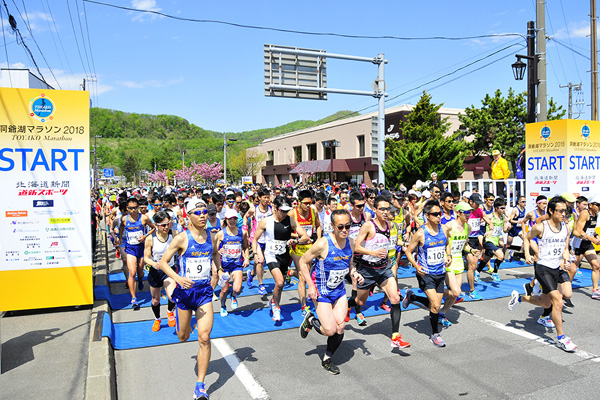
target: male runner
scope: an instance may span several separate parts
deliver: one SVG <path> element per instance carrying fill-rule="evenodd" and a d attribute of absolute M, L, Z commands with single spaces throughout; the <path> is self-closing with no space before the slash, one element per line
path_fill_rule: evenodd
<path fill-rule="evenodd" d="M 216 234 L 216 245 L 220 250 L 222 261 L 221 260 L 222 269 L 218 270 L 219 277 L 226 274 L 233 279 L 233 291 L 231 295 L 231 309 L 235 311 L 238 307 L 237 297 L 241 291 L 243 276 L 243 269 L 249 265 L 249 248 L 248 233 L 237 227 L 238 213 L 233 209 L 228 209 L 225 214 L 226 227 Z M 220 314 L 223 318 L 228 315 L 226 305 L 226 301 L 229 290 L 229 277 L 221 288 L 220 297 L 221 307 Z"/>
<path fill-rule="evenodd" d="M 432 330 L 430 341 L 438 347 L 446 347 L 445 343 L 439 334 L 439 312 L 444 292 L 444 283 L 446 279 L 446 265 L 450 265 L 452 260 L 450 244 L 447 238 L 449 236 L 450 226 L 441 224 L 441 209 L 437 201 L 429 200 L 425 205 L 423 211 L 427 218 L 425 224 L 412 238 L 407 249 L 406 255 L 409 262 L 416 270 L 416 276 L 421 290 L 425 292 L 427 297 L 416 296 L 411 289 L 407 289 L 403 304 L 405 309 L 413 302 L 419 302 L 430 309 L 430 322 Z M 418 262 L 414 259 L 413 252 L 418 248 Z"/>
<path fill-rule="evenodd" d="M 138 201 L 135 197 L 131 197 L 128 201 L 127 206 L 128 215 L 124 215 L 121 220 L 117 242 L 123 240 L 125 243 L 125 252 L 128 271 L 127 283 L 132 298 L 131 303 L 133 309 L 138 311 L 139 307 L 136 296 L 135 276 L 137 272 L 138 290 L 143 290 L 143 280 L 144 274 L 143 270 L 144 254 L 144 242 L 147 236 L 153 234 L 156 229 L 153 223 L 147 215 L 143 215 L 139 212 Z M 145 230 L 149 225 L 150 231 Z"/>
<path fill-rule="evenodd" d="M 187 341 L 193 329 L 191 325 L 192 313 L 196 314 L 199 348 L 197 356 L 197 379 L 193 399 L 209 399 L 204 384 L 204 380 L 210 359 L 211 352 L 210 335 L 213 323 L 213 311 L 211 302 L 213 291 L 210 282 L 213 261 L 220 270 L 221 263 L 215 238 L 210 235 L 205 228 L 207 216 L 206 204 L 201 200 L 194 200 L 187 203 L 186 212 L 189 221 L 188 228 L 184 233 L 176 236 L 159 262 L 159 266 L 169 278 L 165 282 L 165 289 L 169 297 L 177 306 L 176 328 L 178 337 L 182 343 Z M 176 253 L 180 255 L 179 274 L 175 273 L 167 263 Z"/>
<path fill-rule="evenodd" d="M 165 273 L 159 268 L 158 264 L 177 232 L 171 230 L 171 217 L 164 211 L 156 211 L 153 218 L 157 230 L 153 235 L 149 235 L 145 241 L 144 260 L 149 271 L 148 276 L 148 281 L 152 298 L 152 310 L 155 316 L 155 320 L 151 330 L 155 332 L 160 331 L 161 325 L 160 308 L 161 290 L 167 277 Z M 168 326 L 175 327 L 175 318 L 174 313 L 175 303 L 169 299 L 167 308 Z M 175 260 L 175 256 L 166 262 L 176 272 Z"/>
<path fill-rule="evenodd" d="M 557 346 L 568 352 L 573 352 L 577 347 L 570 339 L 564 335 L 562 318 L 563 298 L 570 298 L 572 294 L 572 286 L 567 272 L 570 268 L 570 254 L 568 248 L 569 229 L 564 222 L 567 206 L 566 201 L 561 196 L 555 196 L 548 203 L 548 212 L 550 219 L 535 224 L 525 238 L 524 247 L 526 263 L 533 264 L 533 258 L 530 252 L 530 243 L 534 238 L 538 238 L 538 261 L 534 266 L 535 276 L 542 286 L 543 294 L 539 296 L 520 295 L 515 289 L 512 293 L 508 305 L 509 310 L 513 310 L 515 305 L 523 301 L 546 308 L 552 307 L 552 319 L 556 328 L 557 336 Z M 557 290 L 559 285 L 561 290 Z"/>
<path fill-rule="evenodd" d="M 300 269 L 309 287 L 308 294 L 317 305 L 316 310 L 317 317 L 314 316 L 310 310 L 305 314 L 303 323 L 300 327 L 300 336 L 305 339 L 312 327 L 320 334 L 328 337 L 326 350 L 322 360 L 322 367 L 332 374 L 337 375 L 341 370 L 332 362 L 331 358 L 343 340 L 347 303 L 344 279 L 346 274 L 357 275 L 352 260 L 354 241 L 348 237 L 351 224 L 348 210 L 335 210 L 330 217 L 334 228 L 333 232 L 319 239 L 303 256 L 300 260 Z M 311 280 L 310 267 L 314 259 L 318 259 L 315 269 L 315 281 Z M 363 277 L 359 277 L 359 284 L 363 281 Z"/>
<path fill-rule="evenodd" d="M 598 213 L 600 210 L 600 201 L 594 196 L 588 197 L 588 209 L 581 212 L 575 226 L 573 244 L 576 260 L 577 268 L 584 256 L 592 268 L 592 299 L 600 299 L 599 281 L 600 275 L 600 265 L 595 250 L 594 245 L 600 245 L 600 239 L 596 233 L 595 229 L 597 225 Z"/>
<path fill-rule="evenodd" d="M 506 246 L 509 250 L 509 262 L 513 260 L 514 252 L 510 248 L 515 237 L 519 237 L 522 241 L 524 236 L 522 228 L 522 223 L 525 217 L 526 213 L 526 197 L 521 195 L 518 199 L 517 206 L 513 209 L 509 218 L 509 221 L 512 226 L 508 232 Z"/>
<path fill-rule="evenodd" d="M 479 277 L 481 272 L 494 255 L 496 258 L 492 275 L 492 280 L 497 283 L 501 281 L 498 274 L 498 270 L 504 259 L 504 252 L 503 233 L 507 232 L 509 228 L 509 220 L 505 217 L 506 203 L 502 197 L 498 197 L 493 204 L 493 213 L 490 215 L 492 224 L 487 224 L 483 242 L 483 246 L 485 251 L 484 256 L 480 262 L 475 275 L 475 281 L 479 283 Z"/>
<path fill-rule="evenodd" d="M 444 225 L 454 220 L 455 218 L 455 214 L 454 209 L 457 203 L 454 202 L 454 198 L 450 192 L 443 192 L 440 196 L 440 203 L 442 211 L 441 223 Z"/>
<path fill-rule="evenodd" d="M 357 304 L 362 307 L 366 302 L 371 286 L 377 284 L 385 293 L 391 302 L 391 319 L 392 329 L 391 346 L 397 348 L 405 348 L 410 346 L 409 342 L 404 341 L 399 333 L 399 327 L 401 316 L 400 298 L 397 284 L 388 261 L 388 254 L 390 239 L 390 226 L 387 215 L 390 210 L 390 203 L 381 195 L 376 197 L 374 203 L 376 218 L 363 225 L 360 229 L 355 246 L 355 251 L 358 255 L 356 264 L 357 272 L 353 278 L 357 283 L 358 289 L 356 299 L 351 298 L 348 305 L 351 307 Z M 363 279 L 362 283 L 358 283 L 361 276 Z"/>
<path fill-rule="evenodd" d="M 468 244 L 471 249 L 477 250 L 481 250 L 481 243 L 478 237 L 484 234 L 481 231 L 481 222 L 483 219 L 486 223 L 491 224 L 491 221 L 486 214 L 484 214 L 481 208 L 483 202 L 480 195 L 477 192 L 469 196 L 468 202 L 469 206 L 473 208 L 467 221 L 471 229 L 469 235 Z M 469 291 L 468 296 L 474 300 L 482 300 L 482 297 L 474 290 L 475 276 L 475 272 L 477 268 L 479 257 L 469 253 L 466 258 L 468 267 L 467 274 L 467 278 L 469 286 Z"/>
<path fill-rule="evenodd" d="M 252 227 L 250 233 L 250 239 L 253 243 L 257 227 L 263 219 L 273 215 L 272 206 L 269 204 L 271 200 L 269 191 L 266 187 L 262 187 L 258 192 L 258 194 L 260 201 L 258 205 L 250 209 L 249 213 L 253 220 Z M 255 256 L 253 269 L 248 271 L 247 282 L 249 288 L 252 284 L 254 276 L 258 277 L 259 287 L 259 295 L 264 296 L 268 293 L 263 283 L 264 267 L 262 262 L 258 262 L 256 258 L 256 252 L 253 251 Z M 265 248 L 265 238 L 259 238 L 258 244 L 264 254 Z"/>
<path fill-rule="evenodd" d="M 284 282 L 284 276 L 286 275 L 291 262 L 289 251 L 291 245 L 300 243 L 306 243 L 310 240 L 304 229 L 293 219 L 289 217 L 288 212 L 292 209 L 288 200 L 283 195 L 275 198 L 273 205 L 273 215 L 264 219 L 258 224 L 252 244 L 253 251 L 255 255 L 255 262 L 260 263 L 266 262 L 269 269 L 275 281 L 275 287 L 273 291 L 273 296 L 271 301 L 272 319 L 277 322 L 281 320 L 280 311 L 280 300 Z M 264 235 L 266 245 L 264 252 L 259 244 L 259 240 Z M 298 233 L 299 239 L 292 239 L 291 235 L 294 230 Z"/>

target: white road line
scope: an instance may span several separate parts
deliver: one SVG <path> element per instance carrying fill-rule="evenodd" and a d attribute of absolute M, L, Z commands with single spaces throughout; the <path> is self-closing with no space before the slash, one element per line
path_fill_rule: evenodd
<path fill-rule="evenodd" d="M 548 341 L 543 338 L 524 330 L 505 325 L 501 323 L 476 315 L 465 310 L 455 309 L 458 312 L 472 317 L 487 325 L 512 333 L 527 339 L 535 341 L 542 344 L 558 348 L 553 341 Z M 596 362 L 600 362 L 600 356 L 595 355 L 582 350 L 577 349 L 574 354 L 586 360 L 590 360 Z"/>
<path fill-rule="evenodd" d="M 270 398 L 265 390 L 258 382 L 247 368 L 235 354 L 235 353 L 224 339 L 212 339 L 211 341 L 222 355 L 237 377 L 254 400 L 268 400 Z"/>

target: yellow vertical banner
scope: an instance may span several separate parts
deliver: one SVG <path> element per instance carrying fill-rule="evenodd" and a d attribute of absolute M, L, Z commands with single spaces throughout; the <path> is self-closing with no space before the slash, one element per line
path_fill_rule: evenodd
<path fill-rule="evenodd" d="M 88 304 L 93 303 L 91 237 L 91 221 L 89 147 L 89 92 L 40 89 L 0 88 L 0 180 L 3 184 L 3 192 L 0 201 L 0 311 L 41 308 Z"/>

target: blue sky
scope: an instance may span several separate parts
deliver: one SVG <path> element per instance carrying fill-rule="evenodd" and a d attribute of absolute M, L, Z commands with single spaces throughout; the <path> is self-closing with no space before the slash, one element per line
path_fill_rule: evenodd
<path fill-rule="evenodd" d="M 499 89 L 505 94 L 511 86 L 517 91 L 526 90 L 526 81 L 514 81 L 511 68 L 516 53 L 526 54 L 524 39 L 514 36 L 453 41 L 429 40 L 356 39 L 307 35 L 241 28 L 219 24 L 185 22 L 149 14 L 118 9 L 79 0 L 14 0 L 5 2 L 46 80 L 56 88 L 78 90 L 83 78 L 95 76 L 98 80 L 89 86 L 94 106 L 141 113 L 178 115 L 205 129 L 233 132 L 278 126 L 299 119 L 319 119 L 340 110 L 376 111 L 376 98 L 331 93 L 326 101 L 268 98 L 263 93 L 263 44 L 272 44 L 325 50 L 334 53 L 371 57 L 383 52 L 388 61 L 385 74 L 389 97 L 399 96 L 385 105 L 415 104 L 424 89 L 432 94 L 434 102 L 453 108 L 478 106 L 485 95 Z M 259 1 L 106 0 L 107 3 L 139 9 L 154 10 L 179 17 L 223 21 L 249 25 L 315 32 L 330 32 L 355 35 L 416 37 L 437 36 L 453 37 L 508 33 L 526 34 L 526 21 L 535 19 L 535 0 L 389 1 L 305 1 L 301 2 Z M 590 117 L 589 0 L 548 0 L 546 16 L 547 34 L 589 58 L 576 54 L 553 40 L 547 41 L 548 63 L 547 72 L 548 94 L 567 109 L 568 91 L 558 86 L 582 82 L 584 106 L 580 120 Z M 370 91 L 378 69 L 370 63 L 329 59 L 327 63 L 328 87 Z M 35 69 L 31 60 L 8 27 L 6 8 L 1 8 L 7 47 L 0 41 L 0 64 Z M 516 45 L 436 82 L 426 83 L 512 44 Z"/>

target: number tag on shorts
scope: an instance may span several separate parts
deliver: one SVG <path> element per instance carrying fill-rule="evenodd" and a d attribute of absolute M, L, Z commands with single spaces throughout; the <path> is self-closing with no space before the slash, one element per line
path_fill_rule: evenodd
<path fill-rule="evenodd" d="M 186 276 L 193 281 L 197 281 L 206 280 L 210 278 L 211 268 L 211 258 L 205 257 L 200 257 L 196 258 L 186 258 Z"/>
<path fill-rule="evenodd" d="M 284 254 L 287 250 L 287 245 L 286 241 L 278 240 L 274 240 L 266 244 L 266 247 L 267 251 L 275 255 L 280 255 Z"/>
<path fill-rule="evenodd" d="M 128 232 L 127 235 L 128 240 L 128 244 L 133 245 L 141 244 L 139 239 L 144 235 L 144 232 L 142 231 L 135 231 L 133 232 Z"/>
<path fill-rule="evenodd" d="M 330 270 L 329 275 L 327 283 L 327 287 L 330 289 L 334 289 L 338 287 L 344 280 L 345 277 L 349 271 L 348 267 L 347 269 L 339 270 Z"/>
<path fill-rule="evenodd" d="M 435 247 L 427 249 L 427 263 L 429 266 L 438 265 L 444 262 L 445 247 Z"/>
<path fill-rule="evenodd" d="M 238 243 L 239 244 L 226 244 L 223 246 L 225 253 L 224 252 L 224 257 L 228 259 L 232 259 L 236 260 L 240 258 L 242 253 L 242 245 Z"/>

